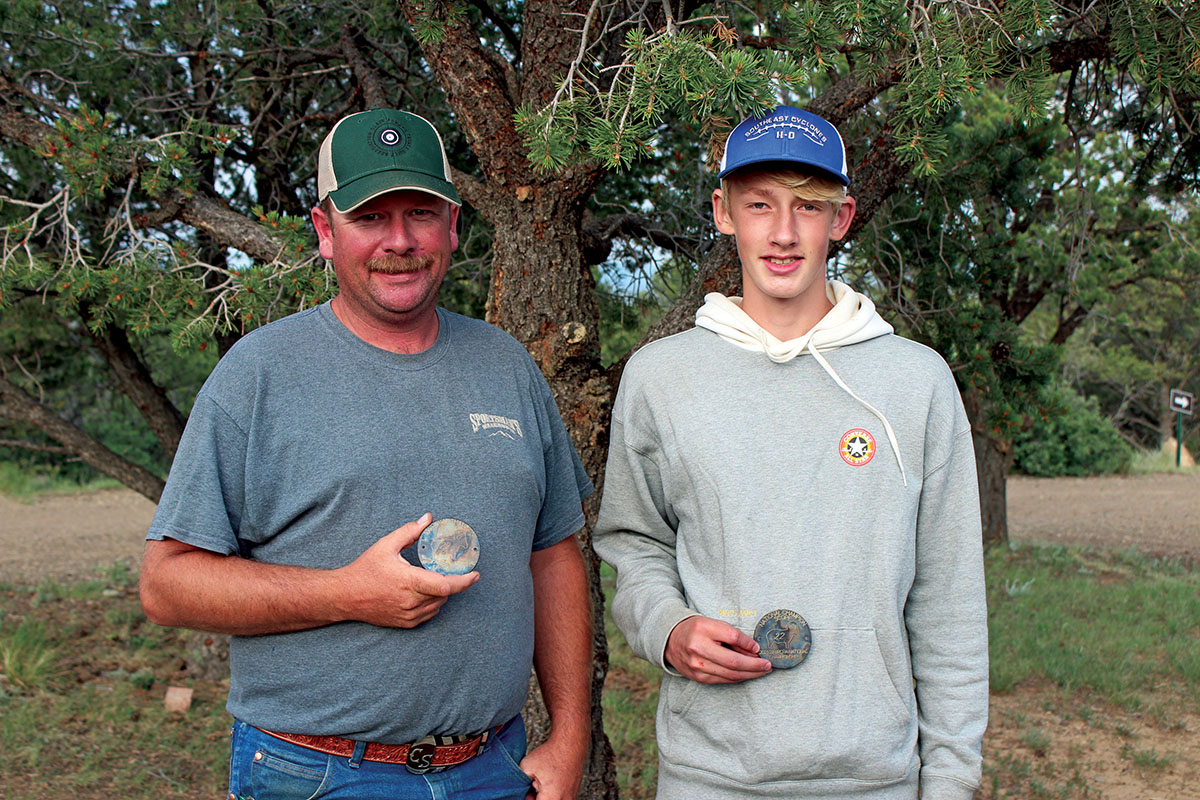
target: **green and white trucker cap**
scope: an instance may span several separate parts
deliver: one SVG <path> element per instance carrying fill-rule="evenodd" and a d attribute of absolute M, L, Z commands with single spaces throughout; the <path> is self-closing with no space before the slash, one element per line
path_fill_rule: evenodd
<path fill-rule="evenodd" d="M 428 192 L 461 207 L 461 201 L 451 181 L 450 169 L 439 134 L 427 120 L 412 113 L 390 109 L 374 108 L 346 116 L 337 122 L 321 144 L 318 155 L 318 190 L 320 202 L 328 196 L 337 212 L 345 213 L 384 193 L 407 189 Z"/>

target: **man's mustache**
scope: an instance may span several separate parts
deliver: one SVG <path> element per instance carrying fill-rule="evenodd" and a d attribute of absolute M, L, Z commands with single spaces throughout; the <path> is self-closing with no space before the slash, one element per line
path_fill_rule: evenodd
<path fill-rule="evenodd" d="M 408 256 L 391 255 L 375 257 L 367 260 L 366 266 L 369 271 L 390 274 L 395 274 L 418 271 L 428 269 L 433 263 L 433 256 L 428 254 Z"/>

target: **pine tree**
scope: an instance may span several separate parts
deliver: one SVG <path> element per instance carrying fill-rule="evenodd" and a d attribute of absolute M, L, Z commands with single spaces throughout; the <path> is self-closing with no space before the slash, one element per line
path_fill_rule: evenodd
<path fill-rule="evenodd" d="M 1127 0 L 1086 4 L 1032 0 L 965 3 L 850 0 L 758 4 L 759 16 L 736 4 L 416 1 L 356 3 L 214 0 L 205 4 L 16 0 L 0 7 L 0 216 L 0 314 L 18 305 L 85 334 L 170 455 L 184 416 L 156 381 L 151 337 L 166 329 L 177 347 L 223 349 L 248 329 L 331 296 L 333 280 L 315 252 L 305 215 L 315 199 L 314 152 L 329 125 L 346 113 L 381 104 L 419 110 L 444 131 L 459 190 L 469 207 L 464 251 L 446 297 L 485 314 L 525 344 L 546 374 L 590 476 L 602 484 L 609 407 L 622 362 L 602 363 L 596 275 L 620 276 L 646 254 L 672 266 L 653 291 L 678 295 L 647 338 L 687 326 L 704 290 L 737 291 L 736 258 L 727 240 L 714 238 L 704 212 L 723 135 L 744 115 L 785 100 L 812 109 L 842 126 L 850 146 L 860 234 L 893 195 L 920 196 L 922 180 L 953 172 L 957 111 L 989 91 L 1000 91 L 1020 126 L 1064 119 L 1082 152 L 1105 130 L 1125 138 L 1135 160 L 1120 171 L 1149 193 L 1168 195 L 1197 184 L 1200 8 L 1182 0 Z M 17 341 L 1 356 L 0 417 L 40 428 L 66 449 L 110 472 L 124 474 L 124 461 L 40 400 L 35 362 Z M 613 797 L 612 759 L 600 729 L 599 696 L 606 664 L 599 581 L 591 563 L 596 622 L 595 741 L 584 797 Z M 125 476 L 154 497 L 155 484 Z"/>

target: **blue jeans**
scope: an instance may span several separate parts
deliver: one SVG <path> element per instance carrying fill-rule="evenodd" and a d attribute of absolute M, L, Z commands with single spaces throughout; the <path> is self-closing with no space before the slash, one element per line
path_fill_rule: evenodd
<path fill-rule="evenodd" d="M 403 764 L 393 764 L 329 755 L 276 739 L 241 721 L 235 721 L 232 732 L 229 798 L 252 798 L 256 800 L 441 800 L 524 800 L 531 784 L 530 778 L 517 766 L 526 752 L 525 725 L 518 715 L 488 741 L 482 752 L 466 762 L 438 772 L 419 775 L 410 773 Z"/>

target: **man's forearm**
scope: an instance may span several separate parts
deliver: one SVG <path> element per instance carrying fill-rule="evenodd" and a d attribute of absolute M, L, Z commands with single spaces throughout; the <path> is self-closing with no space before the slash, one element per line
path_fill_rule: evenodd
<path fill-rule="evenodd" d="M 240 635 L 256 635 L 301 630 L 347 620 L 355 620 L 384 627 L 413 628 L 433 617 L 452 595 L 470 588 L 479 578 L 477 571 L 461 575 L 441 575 L 406 562 L 400 552 L 415 541 L 430 519 L 428 514 L 384 536 L 348 565 L 330 570 L 267 564 L 207 551 L 170 539 L 148 542 L 141 570 L 141 598 L 148 617 L 158 624 Z"/>
<path fill-rule="evenodd" d="M 279 633 L 316 627 L 345 619 L 344 612 L 337 607 L 336 575 L 332 571 L 261 563 L 189 547 L 172 540 L 148 542 L 142 566 L 140 587 L 143 606 L 150 620 L 161 625 L 240 635 Z"/>
<path fill-rule="evenodd" d="M 586 756 L 590 734 L 591 617 L 583 559 L 574 536 L 534 554 L 531 559 L 534 581 L 535 623 L 534 664 L 552 726 L 551 736 L 577 753 L 580 760 Z"/>

